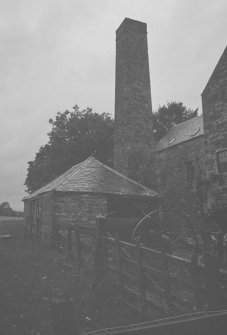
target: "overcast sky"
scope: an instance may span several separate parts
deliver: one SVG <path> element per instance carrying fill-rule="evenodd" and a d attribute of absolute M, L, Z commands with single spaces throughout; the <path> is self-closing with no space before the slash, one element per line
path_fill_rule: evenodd
<path fill-rule="evenodd" d="M 21 200 L 24 195 L 24 182 L 27 171 L 27 162 L 33 159 L 40 146 L 47 142 L 49 129 L 48 119 L 56 115 L 57 111 L 63 111 L 77 104 L 82 108 L 89 106 L 96 112 L 114 112 L 115 31 L 125 17 L 143 21 L 148 24 L 148 35 L 153 109 L 169 101 L 181 101 L 188 107 L 201 109 L 200 95 L 227 43 L 227 0 L 74 0 L 0 0 L 0 161 L 0 203 L 8 200 L 14 209 L 22 209 L 23 204 Z"/>

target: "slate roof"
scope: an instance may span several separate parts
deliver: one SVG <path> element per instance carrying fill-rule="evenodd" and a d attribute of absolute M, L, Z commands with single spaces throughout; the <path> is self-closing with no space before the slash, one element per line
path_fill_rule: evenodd
<path fill-rule="evenodd" d="M 201 115 L 200 115 L 173 127 L 173 128 L 169 130 L 165 136 L 157 143 L 156 148 L 156 152 L 172 147 L 178 144 L 198 137 L 204 134 L 203 120 L 203 116 Z"/>
<path fill-rule="evenodd" d="M 155 197 L 159 196 L 156 192 L 130 179 L 97 160 L 92 156 L 84 161 L 74 166 L 64 173 L 43 187 L 33 193 L 24 199 L 25 200 L 33 198 L 43 193 L 51 191 L 66 192 L 92 193 L 113 194 L 123 196 L 150 197 Z"/>

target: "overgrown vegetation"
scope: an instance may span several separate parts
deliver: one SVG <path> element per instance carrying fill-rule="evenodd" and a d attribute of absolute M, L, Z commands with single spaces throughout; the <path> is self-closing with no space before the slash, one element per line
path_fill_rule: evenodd
<path fill-rule="evenodd" d="M 50 335 L 52 331 L 51 304 L 52 299 L 61 297 L 66 299 L 70 298 L 74 299 L 76 323 L 81 331 L 109 327 L 131 323 L 141 320 L 139 316 L 131 309 L 121 302 L 117 297 L 117 293 L 111 288 L 106 285 L 101 285 L 99 290 L 94 291 L 92 288 L 93 280 L 92 273 L 89 269 L 89 264 L 86 265 L 86 270 L 79 274 L 76 264 L 74 265 L 66 260 L 64 254 L 59 254 L 54 250 L 42 247 L 35 241 L 23 239 L 23 223 L 8 220 L 7 222 L 0 221 L 0 233 L 13 235 L 8 239 L 1 239 L 0 250 L 0 266 L 1 270 L 0 277 L 0 334 L 9 335 L 13 334 L 22 335 Z"/>
<path fill-rule="evenodd" d="M 61 174 L 74 165 L 79 163 L 92 155 L 105 164 L 112 166 L 113 158 L 113 143 L 114 121 L 108 113 L 100 114 L 93 112 L 91 108 L 80 110 L 79 106 L 75 105 L 72 111 L 58 112 L 55 119 L 50 119 L 49 122 L 52 128 L 48 135 L 49 139 L 48 143 L 42 146 L 36 154 L 34 160 L 28 162 L 28 171 L 25 183 L 28 193 L 33 192 L 46 184 Z M 197 115 L 197 110 L 192 110 L 187 108 L 180 102 L 168 102 L 166 105 L 160 106 L 154 114 L 154 131 L 156 142 L 165 135 L 166 131 L 175 125 L 183 122 Z M 141 157 L 138 157 L 139 161 L 141 166 Z M 137 161 L 134 159 L 134 166 Z M 140 179 L 137 175 L 135 179 Z M 146 180 L 147 178 L 140 178 Z"/>
<path fill-rule="evenodd" d="M 191 109 L 184 106 L 182 102 L 167 102 L 167 104 L 162 106 L 159 106 L 158 110 L 154 114 L 154 128 L 155 140 L 158 141 L 166 134 L 168 130 L 172 128 L 174 126 L 190 119 L 197 116 L 198 114 L 198 108 L 194 110 Z"/>
<path fill-rule="evenodd" d="M 10 202 L 2 202 L 0 205 L 0 216 L 13 217 L 21 217 L 23 216 L 23 212 L 19 211 L 16 211 L 12 209 L 9 203 Z"/>
<path fill-rule="evenodd" d="M 89 108 L 81 111 L 76 104 L 72 111 L 58 112 L 55 119 L 50 119 L 49 122 L 52 128 L 48 135 L 49 139 L 48 143 L 43 146 L 41 146 L 33 161 L 28 162 L 28 173 L 25 182 L 28 192 L 30 193 L 38 189 L 58 176 L 74 165 L 79 163 L 87 158 L 91 155 L 93 155 L 105 164 L 112 165 L 113 147 L 113 121 L 108 113 L 101 114 L 95 113 Z"/>

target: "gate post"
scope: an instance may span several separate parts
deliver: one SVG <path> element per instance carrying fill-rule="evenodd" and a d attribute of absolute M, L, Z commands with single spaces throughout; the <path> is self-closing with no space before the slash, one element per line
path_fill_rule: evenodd
<path fill-rule="evenodd" d="M 97 237 L 95 249 L 95 284 L 97 284 L 101 281 L 102 281 L 106 274 L 106 244 L 105 237 L 106 233 L 105 228 L 106 219 L 102 216 L 98 216 L 96 219 L 97 229 Z"/>
<path fill-rule="evenodd" d="M 171 311 L 172 304 L 171 289 L 170 281 L 169 264 L 169 260 L 168 256 L 169 248 L 167 242 L 163 239 L 165 238 L 161 237 L 162 257 L 162 269 L 163 279 L 164 293 L 166 305 L 165 308 L 167 307 L 166 313 L 167 311 L 168 315 Z"/>

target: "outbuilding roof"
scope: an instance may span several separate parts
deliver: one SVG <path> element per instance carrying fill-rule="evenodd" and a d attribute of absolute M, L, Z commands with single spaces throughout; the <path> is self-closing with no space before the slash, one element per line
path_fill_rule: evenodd
<path fill-rule="evenodd" d="M 157 152 L 171 147 L 181 143 L 198 137 L 204 134 L 203 119 L 203 115 L 200 115 L 173 127 L 167 133 L 157 144 L 156 146 L 156 150 Z"/>
<path fill-rule="evenodd" d="M 34 198 L 39 195 L 50 191 L 67 192 L 88 193 L 92 193 L 113 194 L 123 196 L 150 197 L 159 197 L 158 193 L 131 179 L 125 176 L 99 161 L 92 156 L 84 161 L 74 166 L 64 173 L 46 185 L 25 198 L 23 200 Z"/>

